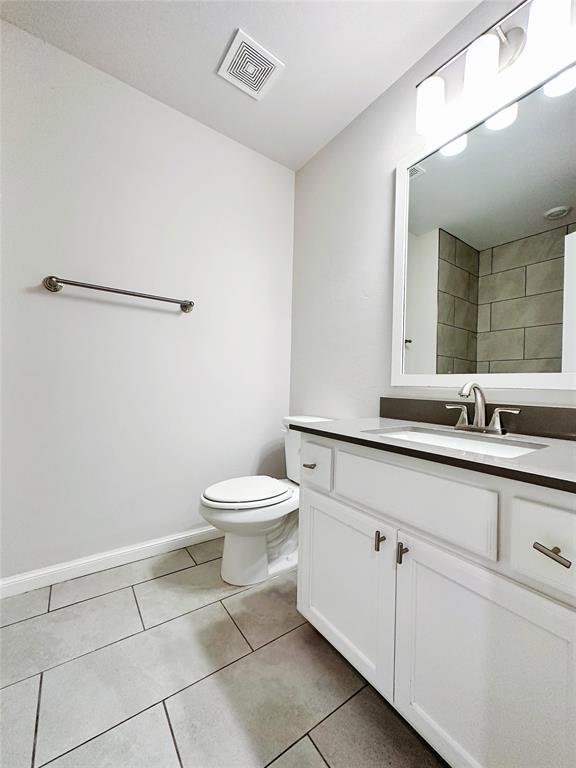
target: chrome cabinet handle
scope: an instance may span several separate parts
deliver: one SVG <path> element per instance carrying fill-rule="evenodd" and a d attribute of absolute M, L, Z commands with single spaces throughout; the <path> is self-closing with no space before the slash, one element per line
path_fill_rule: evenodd
<path fill-rule="evenodd" d="M 403 556 L 409 552 L 409 548 L 404 546 L 403 542 L 398 542 L 397 545 L 396 560 L 397 564 L 402 564 L 403 560 Z"/>
<path fill-rule="evenodd" d="M 303 465 L 302 466 L 307 469 L 311 469 L 312 470 L 316 468 L 317 464 L 315 463 L 303 463 Z"/>
<path fill-rule="evenodd" d="M 386 536 L 383 534 L 378 530 L 375 531 L 374 540 L 374 550 L 377 552 L 381 551 L 380 550 L 380 544 L 386 540 Z"/>
<path fill-rule="evenodd" d="M 537 541 L 533 543 L 533 548 L 556 562 L 566 568 L 570 568 L 572 564 L 570 560 L 560 555 L 561 549 L 556 546 L 552 548 L 548 548 Z"/>

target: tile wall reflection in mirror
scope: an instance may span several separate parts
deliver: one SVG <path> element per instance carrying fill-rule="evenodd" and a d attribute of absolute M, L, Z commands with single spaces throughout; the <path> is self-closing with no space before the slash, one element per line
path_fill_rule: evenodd
<path fill-rule="evenodd" d="M 532 92 L 516 104 L 410 168 L 407 272 L 406 279 L 404 372 L 429 374 L 562 372 L 576 369 L 576 91 L 549 97 L 545 87 Z"/>

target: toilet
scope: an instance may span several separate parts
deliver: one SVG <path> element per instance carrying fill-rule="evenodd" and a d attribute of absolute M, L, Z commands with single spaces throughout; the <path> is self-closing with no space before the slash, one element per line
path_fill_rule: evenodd
<path fill-rule="evenodd" d="M 209 487 L 202 493 L 200 511 L 205 520 L 225 534 L 224 547 L 221 570 L 222 579 L 230 584 L 244 586 L 255 584 L 281 572 L 296 567 L 298 555 L 298 522 L 301 432 L 288 429 L 290 424 L 303 424 L 329 420 L 319 417 L 284 417 L 283 424 L 287 479 L 278 479 L 263 475 L 237 477 L 219 482 Z"/>

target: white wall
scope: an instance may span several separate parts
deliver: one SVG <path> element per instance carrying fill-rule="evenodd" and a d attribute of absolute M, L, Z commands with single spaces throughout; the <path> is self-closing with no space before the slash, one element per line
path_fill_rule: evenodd
<path fill-rule="evenodd" d="M 406 276 L 405 333 L 411 343 L 405 345 L 404 360 L 404 373 L 420 374 L 436 372 L 438 301 L 437 287 L 438 283 L 439 230 L 435 229 L 418 236 L 408 232 L 408 246 Z"/>
<path fill-rule="evenodd" d="M 4 576 L 201 526 L 197 499 L 204 486 L 233 475 L 283 472 L 280 420 L 288 410 L 294 173 L 10 25 L 3 26 L 3 363 L 4 465 L 2 534 Z M 46 274 L 195 300 L 196 308 L 187 316 L 170 306 L 67 288 L 54 296 L 38 286 Z"/>
<path fill-rule="evenodd" d="M 516 0 L 483 3 L 296 174 L 296 186 L 291 395 L 292 410 L 341 417 L 377 416 L 380 396 L 453 397 L 456 389 L 392 388 L 390 382 L 392 307 L 394 192 L 394 169 L 401 160 L 417 151 L 421 143 L 415 133 L 415 88 L 418 82 L 517 4 Z M 489 399 L 508 402 L 575 403 L 574 392 L 490 390 Z"/>

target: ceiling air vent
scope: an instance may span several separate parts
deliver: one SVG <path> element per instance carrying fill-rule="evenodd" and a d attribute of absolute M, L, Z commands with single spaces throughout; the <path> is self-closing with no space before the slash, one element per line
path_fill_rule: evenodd
<path fill-rule="evenodd" d="M 409 168 L 409 178 L 411 179 L 426 173 L 426 171 L 424 167 L 420 165 L 415 165 Z"/>
<path fill-rule="evenodd" d="M 240 29 L 238 29 L 218 70 L 219 75 L 257 100 L 260 100 L 269 89 L 284 67 L 283 63 Z"/>

